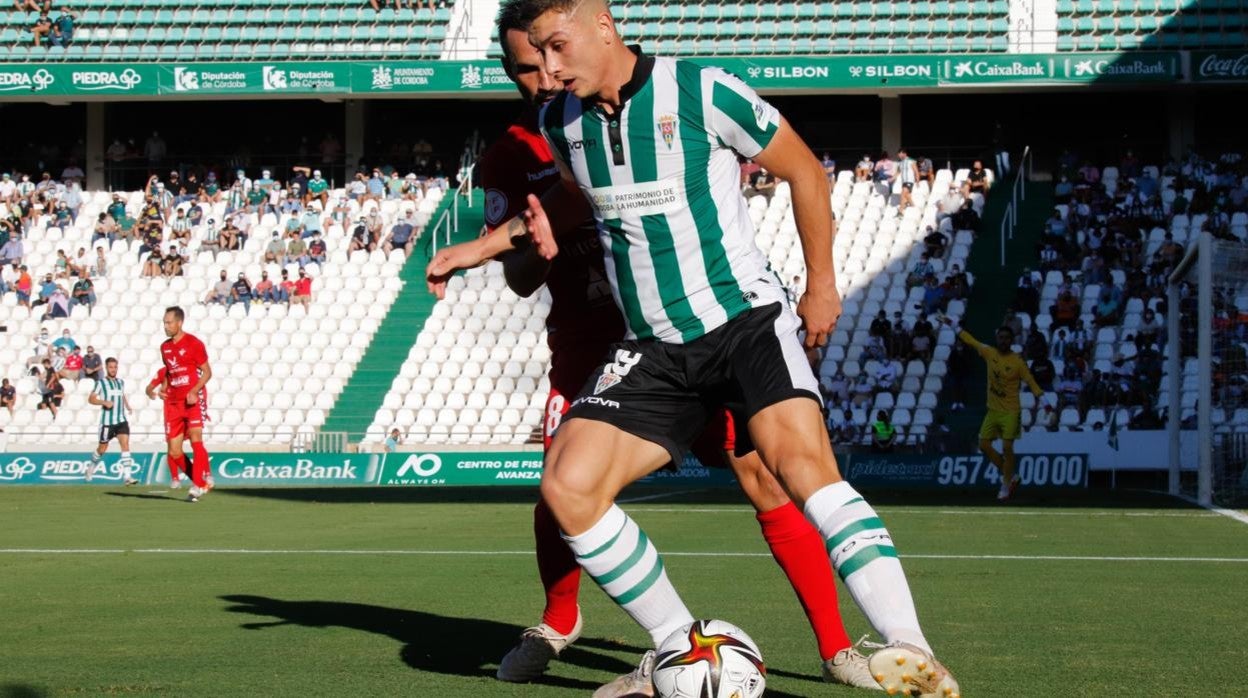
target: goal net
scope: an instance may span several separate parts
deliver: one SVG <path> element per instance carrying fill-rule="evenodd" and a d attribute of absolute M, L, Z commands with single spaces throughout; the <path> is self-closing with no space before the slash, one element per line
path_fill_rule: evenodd
<path fill-rule="evenodd" d="M 1170 492 L 1194 497 L 1202 504 L 1239 508 L 1248 505 L 1248 317 L 1248 246 L 1238 240 L 1217 239 L 1207 232 L 1198 234 L 1170 279 L 1167 320 L 1169 324 L 1168 341 L 1169 383 L 1166 387 L 1171 442 L 1176 443 L 1181 429 L 1196 429 L 1198 461 L 1195 481 L 1181 479 L 1178 449 L 1172 447 Z"/>

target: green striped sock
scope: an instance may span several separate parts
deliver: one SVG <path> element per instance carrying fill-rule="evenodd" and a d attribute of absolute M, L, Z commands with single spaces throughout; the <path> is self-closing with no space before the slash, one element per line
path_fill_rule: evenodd
<path fill-rule="evenodd" d="M 582 567 L 616 603 L 650 634 L 656 647 L 678 628 L 694 620 L 672 585 L 665 572 L 662 559 L 653 545 L 632 519 L 614 504 L 596 524 L 583 534 L 564 537 Z"/>
<path fill-rule="evenodd" d="M 886 641 L 905 641 L 931 651 L 919 625 L 912 597 L 891 536 L 874 510 L 846 481 L 823 487 L 806 501 L 805 515 L 818 529 L 824 538 L 832 565 L 871 624 Z"/>

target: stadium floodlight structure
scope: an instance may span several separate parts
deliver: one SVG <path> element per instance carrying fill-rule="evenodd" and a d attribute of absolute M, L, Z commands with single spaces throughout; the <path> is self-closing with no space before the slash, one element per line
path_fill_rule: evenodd
<path fill-rule="evenodd" d="M 1197 231 L 1187 252 L 1168 279 L 1167 326 L 1169 460 L 1169 493 L 1181 496 L 1180 468 L 1182 459 L 1180 432 L 1183 416 L 1183 337 L 1194 334 L 1183 330 L 1184 323 L 1195 322 L 1197 395 L 1196 399 L 1197 473 L 1196 501 L 1203 506 L 1231 502 L 1248 490 L 1248 471 L 1244 467 L 1248 448 L 1248 424 L 1227 424 L 1226 409 L 1218 410 L 1225 416 L 1214 424 L 1215 396 L 1225 409 L 1225 397 L 1236 394 L 1229 383 L 1244 380 L 1244 346 L 1226 331 L 1214 334 L 1215 311 L 1237 312 L 1236 307 L 1248 310 L 1248 248 L 1241 242 L 1215 239 L 1209 232 Z M 1191 290 L 1194 285 L 1196 294 L 1196 317 L 1181 317 L 1184 288 Z M 1222 380 L 1218 396 L 1213 393 L 1215 370 Z"/>

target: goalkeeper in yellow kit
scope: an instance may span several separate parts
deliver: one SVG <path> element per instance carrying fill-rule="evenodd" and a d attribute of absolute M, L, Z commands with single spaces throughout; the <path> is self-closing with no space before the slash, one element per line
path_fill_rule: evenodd
<path fill-rule="evenodd" d="M 1038 400 L 1043 394 L 1022 357 L 1012 350 L 1015 338 L 1013 331 L 1008 327 L 1000 327 L 995 334 L 995 348 L 980 342 L 965 330 L 959 331 L 958 338 L 976 350 L 986 362 L 988 371 L 987 412 L 979 434 L 980 448 L 1003 476 L 997 500 L 1006 501 L 1012 496 L 1019 482 L 1015 469 L 1014 441 L 1021 436 L 1021 409 L 1019 395 L 1021 382 L 1025 381 Z M 1002 443 L 1002 451 L 998 452 L 992 444 L 999 438 Z M 940 321 L 952 327 L 952 320 L 943 316 Z"/>

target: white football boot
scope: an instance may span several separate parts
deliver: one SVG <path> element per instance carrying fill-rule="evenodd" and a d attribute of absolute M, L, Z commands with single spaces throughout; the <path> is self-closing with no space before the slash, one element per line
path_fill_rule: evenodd
<path fill-rule="evenodd" d="M 960 688 L 957 682 L 947 669 L 929 653 L 914 645 L 903 642 L 893 642 L 882 646 L 866 642 L 863 646 L 880 647 L 868 660 L 872 676 L 889 695 L 904 695 L 922 698 L 961 698 Z"/>
<path fill-rule="evenodd" d="M 597 689 L 593 694 L 591 698 L 651 698 L 655 696 L 652 677 L 655 665 L 656 653 L 652 650 L 646 652 L 639 663 L 638 668 L 628 674 L 621 676 Z"/>

